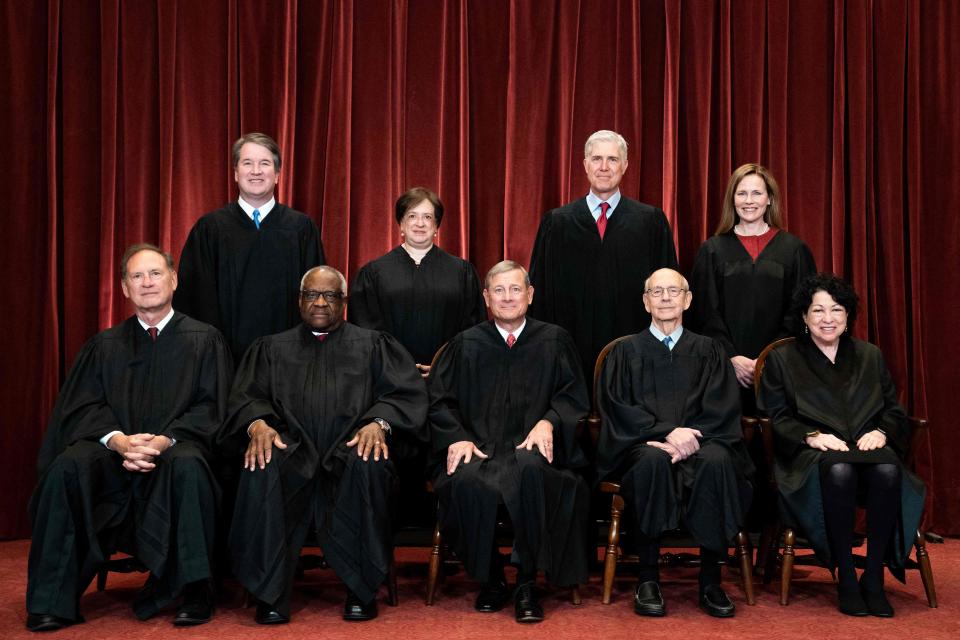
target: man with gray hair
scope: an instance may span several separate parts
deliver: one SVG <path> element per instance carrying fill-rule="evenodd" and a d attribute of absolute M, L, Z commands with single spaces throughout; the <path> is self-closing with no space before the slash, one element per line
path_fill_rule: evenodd
<path fill-rule="evenodd" d="M 390 496 L 395 472 L 390 455 L 391 438 L 402 434 L 426 441 L 427 388 L 407 351 L 388 333 L 364 329 L 343 321 L 347 284 L 341 272 L 323 265 L 304 274 L 299 295 L 301 324 L 293 329 L 255 340 L 240 363 L 228 406 L 228 417 L 220 439 L 225 448 L 243 456 L 243 468 L 229 540 L 235 577 L 257 600 L 256 621 L 263 625 L 289 622 L 292 584 L 302 547 L 310 534 L 316 536 L 326 561 L 348 588 L 343 617 L 347 620 L 370 620 L 377 615 L 375 597 L 391 562 Z"/>
<path fill-rule="evenodd" d="M 517 567 L 517 585 L 514 596 L 516 621 L 539 622 L 544 616 L 534 586 L 538 569 L 559 587 L 580 584 L 587 579 L 586 537 L 589 493 L 585 482 L 574 470 L 587 465 L 573 433 L 580 418 L 587 414 L 589 402 L 576 349 L 566 330 L 525 316 L 534 292 L 524 268 L 513 261 L 502 261 L 487 273 L 483 295 L 493 319 L 461 332 L 447 344 L 429 377 L 431 403 L 429 416 L 435 460 L 434 484 L 441 503 L 441 521 L 447 540 L 464 563 L 468 574 L 482 585 L 474 607 L 482 613 L 500 610 L 507 598 L 504 566 L 495 541 L 498 504 L 504 504 L 514 529 L 513 560 Z"/>
<path fill-rule="evenodd" d="M 201 217 L 190 232 L 180 257 L 180 286 L 174 298 L 174 305 L 186 314 L 217 327 L 226 337 L 236 364 L 255 338 L 289 329 L 297 324 L 298 279 L 308 268 L 325 263 L 318 227 L 310 217 L 276 201 L 275 192 L 281 169 L 281 149 L 270 136 L 254 132 L 240 137 L 232 147 L 232 160 L 239 196 L 237 200 Z"/>
<path fill-rule="evenodd" d="M 682 314 L 690 305 L 693 295 L 685 278 L 673 269 L 659 269 L 646 280 L 642 301 L 653 318 L 648 328 L 616 344 L 606 357 L 597 389 L 597 402 L 602 418 L 597 464 L 600 478 L 621 482 L 632 543 L 638 556 L 638 579 L 633 608 L 638 615 L 663 616 L 667 612 L 660 588 L 658 566 L 661 535 L 683 522 L 700 547 L 699 601 L 701 608 L 714 617 L 732 617 L 736 609 L 721 587 L 720 561 L 725 557 L 729 543 L 743 525 L 752 494 L 749 478 L 753 468 L 741 437 L 739 394 L 733 367 L 719 342 L 683 328 Z"/>
<path fill-rule="evenodd" d="M 591 135 L 585 143 L 583 166 L 591 188 L 585 197 L 547 212 L 541 221 L 532 252 L 530 273 L 537 295 L 529 314 L 543 321 L 558 324 L 569 331 L 577 345 L 587 381 L 591 381 L 595 358 L 606 344 L 617 337 L 638 332 L 649 323 L 649 316 L 641 304 L 643 279 L 657 268 L 677 266 L 672 233 L 662 210 L 622 196 L 618 187 L 628 166 L 627 144 L 623 137 L 612 131 L 600 130 Z"/>

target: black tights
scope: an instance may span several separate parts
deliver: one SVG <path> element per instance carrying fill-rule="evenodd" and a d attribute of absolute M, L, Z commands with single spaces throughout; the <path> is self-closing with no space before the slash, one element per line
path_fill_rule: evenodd
<path fill-rule="evenodd" d="M 821 488 L 825 523 L 831 554 L 837 566 L 839 586 L 851 589 L 857 585 L 852 550 L 858 483 L 862 483 L 866 490 L 867 532 L 868 545 L 866 569 L 863 578 L 865 587 L 875 591 L 883 588 L 883 563 L 893 532 L 900 506 L 900 492 L 901 474 L 899 465 L 889 464 L 864 464 L 836 463 L 821 471 Z"/>

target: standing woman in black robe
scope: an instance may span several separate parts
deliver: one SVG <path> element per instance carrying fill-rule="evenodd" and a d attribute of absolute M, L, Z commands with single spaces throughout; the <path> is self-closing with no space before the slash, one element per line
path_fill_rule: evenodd
<path fill-rule="evenodd" d="M 901 582 L 905 562 L 922 513 L 925 494 L 924 484 L 902 464 L 909 447 L 910 429 L 881 352 L 876 346 L 850 337 L 848 330 L 857 317 L 858 297 L 850 285 L 833 275 L 822 274 L 805 278 L 794 295 L 793 310 L 804 326 L 796 341 L 771 350 L 765 361 L 758 399 L 759 407 L 773 422 L 776 474 L 783 520 L 801 530 L 821 560 L 837 570 L 839 610 L 846 615 L 891 617 L 894 612 L 884 593 L 884 563 Z M 867 516 L 867 565 L 858 582 L 851 553 L 857 500 L 865 504 Z"/>
<path fill-rule="evenodd" d="M 399 197 L 395 205 L 395 214 L 402 240 L 399 246 L 362 267 L 353 284 L 348 312 L 348 321 L 365 328 L 387 332 L 398 340 L 412 356 L 423 378 L 429 374 L 430 364 L 437 349 L 457 334 L 487 319 L 486 309 L 476 271 L 472 264 L 439 248 L 434 242 L 445 209 L 436 193 L 423 187 L 413 187 Z M 398 525 L 429 525 L 435 516 L 433 502 L 427 497 L 425 486 L 428 449 L 422 443 L 400 438 L 394 443 L 393 455 L 406 508 L 400 510 Z"/>
<path fill-rule="evenodd" d="M 815 261 L 810 250 L 802 240 L 784 230 L 780 205 L 781 199 L 776 181 L 766 168 L 759 164 L 749 163 L 739 167 L 730 177 L 724 198 L 721 219 L 714 236 L 703 242 L 694 263 L 691 280 L 693 295 L 691 328 L 720 342 L 732 364 L 740 387 L 743 412 L 746 416 L 754 412 L 753 378 L 756 358 L 768 343 L 792 333 L 789 311 L 792 291 L 803 278 L 816 272 Z"/>
<path fill-rule="evenodd" d="M 439 347 L 459 332 L 487 319 L 476 269 L 469 263 L 440 249 L 434 242 L 445 208 L 435 192 L 422 187 L 413 187 L 396 200 L 395 213 L 402 240 L 401 244 L 386 254 L 364 265 L 359 272 L 353 285 L 348 315 L 349 321 L 362 327 L 384 331 L 394 336 L 409 351 L 422 375 L 426 376 L 434 354 Z"/>

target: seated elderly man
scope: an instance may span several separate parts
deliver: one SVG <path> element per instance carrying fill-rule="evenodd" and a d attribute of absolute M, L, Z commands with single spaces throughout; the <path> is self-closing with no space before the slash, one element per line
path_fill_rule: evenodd
<path fill-rule="evenodd" d="M 474 608 L 482 612 L 499 611 L 507 598 L 503 563 L 494 538 L 498 504 L 503 501 L 514 529 L 513 557 L 518 566 L 515 611 L 517 622 L 540 622 L 544 614 L 534 589 L 537 570 L 543 570 L 550 581 L 563 587 L 587 581 L 586 537 L 589 493 L 584 480 L 571 469 L 587 464 L 574 438 L 575 427 L 589 407 L 576 346 L 564 329 L 525 316 L 534 293 L 525 270 L 516 262 L 504 261 L 493 267 L 486 277 L 483 295 L 493 318 L 453 337 L 430 374 L 430 421 L 434 451 L 438 461 L 434 482 L 441 504 L 443 528 L 470 576 L 483 584 Z"/>
<path fill-rule="evenodd" d="M 209 466 L 211 445 L 224 417 L 233 364 L 224 340 L 216 329 L 172 310 L 171 301 L 178 282 L 171 256 L 153 245 L 141 244 L 130 247 L 121 260 L 121 289 L 136 309 L 134 317 L 91 338 L 79 353 L 58 398 L 39 457 L 40 481 L 30 504 L 34 533 L 29 556 L 26 627 L 32 631 L 51 631 L 80 621 L 79 597 L 110 554 L 119 549 L 131 553 L 152 572 L 132 606 L 140 619 L 149 618 L 183 593 L 183 601 L 174 618 L 174 625 L 193 625 L 208 621 L 214 612 L 209 582 L 219 489 Z"/>
<path fill-rule="evenodd" d="M 375 596 L 387 573 L 391 557 L 390 493 L 395 479 L 388 440 L 403 433 L 425 439 L 427 391 L 411 357 L 391 335 L 343 322 L 347 283 L 340 272 L 330 267 L 314 267 L 302 277 L 299 303 L 302 324 L 288 331 L 255 340 L 240 364 L 230 400 L 223 441 L 237 449 L 245 448 L 244 467 L 229 538 L 235 576 L 257 600 L 256 621 L 261 624 L 287 623 L 290 618 L 290 595 L 300 553 L 309 533 L 314 533 L 328 563 L 348 588 L 343 617 L 347 620 L 369 620 L 377 615 Z"/>
<path fill-rule="evenodd" d="M 645 283 L 643 301 L 652 318 L 650 328 L 616 345 L 608 354 L 598 391 L 602 422 L 597 461 L 600 476 L 621 482 L 631 537 L 640 559 L 634 605 L 636 614 L 651 616 L 666 615 L 658 575 L 659 541 L 663 532 L 676 528 L 682 521 L 700 546 L 701 565 L 699 579 L 700 606 L 715 617 L 733 617 L 735 608 L 720 586 L 720 560 L 725 556 L 729 543 L 741 527 L 752 494 L 748 478 L 753 469 L 741 440 L 739 399 L 735 373 L 719 342 L 682 328 L 682 315 L 693 299 L 686 280 L 673 269 L 659 269 Z"/>

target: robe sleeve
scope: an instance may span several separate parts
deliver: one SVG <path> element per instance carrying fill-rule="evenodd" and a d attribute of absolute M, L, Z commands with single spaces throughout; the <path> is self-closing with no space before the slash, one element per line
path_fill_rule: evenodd
<path fill-rule="evenodd" d="M 443 453 L 452 443 L 468 440 L 476 443 L 476 439 L 470 435 L 465 427 L 456 393 L 458 379 L 461 374 L 460 367 L 463 343 L 461 337 L 457 336 L 449 342 L 437 362 L 431 370 L 429 378 L 429 392 L 430 398 L 429 419 L 432 448 L 435 453 Z"/>
<path fill-rule="evenodd" d="M 661 265 L 657 268 L 670 268 L 675 270 L 679 270 L 673 235 L 667 219 L 663 210 L 655 207 L 659 226 L 658 245 L 658 250 L 651 256 L 655 255 L 658 260 L 656 264 Z"/>
<path fill-rule="evenodd" d="M 347 312 L 348 321 L 361 327 L 381 331 L 386 330 L 381 309 L 376 281 L 371 269 L 366 266 L 361 268 L 349 292 L 350 296 Z"/>
<path fill-rule="evenodd" d="M 698 403 L 697 411 L 688 413 L 691 423 L 682 426 L 700 430 L 704 441 L 718 439 L 731 444 L 742 440 L 742 431 L 740 423 L 741 408 L 739 391 L 733 367 L 719 342 L 714 340 L 712 344 L 713 348 L 708 358 L 703 364 L 705 370 L 700 377 L 702 384 L 695 398 L 691 397 L 689 401 Z"/>
<path fill-rule="evenodd" d="M 796 314 L 791 312 L 793 294 L 800 282 L 809 276 L 816 273 L 816 267 L 814 258 L 808 246 L 797 238 L 797 246 L 793 256 L 792 267 L 788 272 L 784 284 L 783 299 L 785 303 L 782 311 L 783 317 L 779 338 L 798 334 L 802 328 Z"/>
<path fill-rule="evenodd" d="M 75 442 L 82 440 L 96 441 L 112 431 L 123 430 L 107 401 L 102 372 L 102 344 L 97 336 L 87 342 L 78 354 L 59 395 L 47 427 L 47 431 L 38 456 L 38 469 L 41 476 L 57 455 Z"/>
<path fill-rule="evenodd" d="M 279 433 L 283 434 L 287 432 L 287 426 L 283 421 L 283 410 L 272 403 L 272 355 L 268 344 L 264 338 L 258 338 L 250 346 L 238 367 L 227 405 L 227 417 L 216 441 L 224 448 L 227 455 L 237 454 L 245 450 L 248 442 L 247 428 L 255 420 L 262 419 Z"/>
<path fill-rule="evenodd" d="M 721 293 L 717 276 L 716 255 L 705 242 L 699 250 L 693 266 L 690 282 L 693 299 L 692 311 L 694 330 L 704 335 L 715 339 L 721 344 L 728 359 L 738 355 L 729 330 L 720 312 Z"/>
<path fill-rule="evenodd" d="M 559 467 L 576 468 L 586 466 L 588 462 L 576 438 L 578 423 L 589 413 L 589 402 L 581 364 L 575 344 L 567 331 L 560 331 L 556 346 L 558 351 L 555 390 L 550 400 L 549 408 L 542 419 L 549 420 L 554 427 L 553 433 L 554 443 L 554 464 Z"/>
<path fill-rule="evenodd" d="M 411 356 L 397 340 L 385 332 L 380 332 L 371 359 L 371 374 L 373 381 L 373 404 L 360 419 L 358 426 L 362 427 L 378 417 L 387 421 L 396 435 L 404 435 L 423 442 L 427 441 L 428 436 L 425 426 L 428 402 L 426 387 L 423 379 L 416 368 Z"/>
<path fill-rule="evenodd" d="M 195 443 L 207 452 L 212 451 L 217 434 L 226 416 L 227 404 L 233 372 L 232 357 L 220 332 L 215 330 L 197 347 L 203 349 L 200 370 L 197 374 L 195 394 L 191 405 L 185 412 L 173 419 L 163 434 L 178 440 L 183 440 Z"/>
<path fill-rule="evenodd" d="M 616 470 L 622 457 L 632 446 L 654 440 L 661 441 L 674 429 L 681 425 L 668 421 L 660 420 L 652 408 L 647 406 L 640 397 L 634 397 L 633 368 L 627 342 L 621 342 L 610 351 L 603 366 L 598 392 L 598 404 L 602 419 L 598 447 L 598 467 L 602 477 Z"/>
<path fill-rule="evenodd" d="M 779 457 L 783 459 L 793 459 L 801 449 L 807 447 L 804 441 L 805 434 L 817 428 L 799 419 L 787 398 L 792 394 L 791 385 L 787 377 L 786 364 L 784 358 L 776 350 L 772 350 L 767 356 L 762 374 L 757 406 L 773 423 L 774 447 Z"/>
<path fill-rule="evenodd" d="M 465 262 L 463 266 L 462 299 L 462 319 L 458 330 L 464 330 L 472 327 L 488 318 L 477 271 L 471 263 Z"/>
<path fill-rule="evenodd" d="M 529 275 L 535 291 L 534 299 L 529 308 L 530 316 L 546 322 L 556 323 L 556 317 L 553 309 L 546 306 L 557 298 L 551 292 L 552 279 L 549 275 L 549 247 L 551 240 L 554 217 L 552 210 L 546 214 L 541 221 L 535 240 L 530 261 Z"/>
<path fill-rule="evenodd" d="M 175 309 L 195 319 L 217 327 L 222 327 L 219 308 L 217 254 L 220 247 L 213 223 L 207 222 L 206 218 L 201 218 L 190 232 L 181 254 L 178 275 L 178 287 L 174 294 L 173 305 Z"/>
<path fill-rule="evenodd" d="M 911 430 L 906 418 L 905 409 L 899 404 L 895 386 L 882 354 L 878 353 L 877 364 L 879 371 L 879 376 L 884 402 L 884 408 L 878 424 L 873 427 L 878 427 L 886 433 L 887 443 L 901 458 L 905 458 L 909 450 Z"/>
<path fill-rule="evenodd" d="M 325 257 L 319 230 L 317 226 L 312 219 L 308 219 L 308 223 L 304 225 L 304 229 L 301 234 L 301 275 L 311 268 L 317 266 L 326 265 Z"/>

